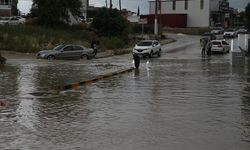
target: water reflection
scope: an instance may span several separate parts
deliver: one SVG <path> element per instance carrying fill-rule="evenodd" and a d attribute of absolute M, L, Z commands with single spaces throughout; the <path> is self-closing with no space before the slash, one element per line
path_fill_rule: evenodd
<path fill-rule="evenodd" d="M 248 81 L 249 71 L 247 67 L 242 70 L 233 70 L 229 60 L 220 55 L 209 58 L 200 59 L 200 55 L 195 59 L 152 59 L 147 67 L 147 60 L 143 61 L 139 70 L 134 72 L 117 76 L 96 82 L 89 86 L 82 87 L 77 90 L 72 90 L 55 93 L 48 91 L 53 86 L 84 80 L 96 75 L 99 70 L 104 71 L 117 70 L 116 66 L 106 66 L 107 70 L 99 66 L 97 70 L 91 65 L 51 62 L 38 64 L 31 63 L 23 65 L 14 65 L 2 68 L 1 73 L 0 97 L 12 101 L 6 110 L 0 107 L 0 125 L 0 149 L 83 149 L 184 149 L 249 149 L 249 95 Z M 6 90 L 5 85 L 11 88 Z M 9 118 L 14 118 L 11 122 Z"/>
<path fill-rule="evenodd" d="M 250 77 L 249 79 L 250 75 L 250 63 L 248 59 L 247 67 L 247 71 L 246 76 L 247 74 L 246 81 L 245 88 L 244 88 L 242 92 L 243 92 L 242 101 L 242 112 L 241 110 L 242 116 L 242 121 L 243 129 L 242 127 L 243 140 L 250 143 Z"/>
<path fill-rule="evenodd" d="M 17 123 L 24 126 L 34 131 L 33 122 L 37 120 L 36 118 L 36 114 L 34 113 L 33 106 L 34 101 L 36 101 L 35 97 L 29 94 L 33 92 L 35 87 L 34 82 L 34 75 L 36 71 L 36 65 L 22 65 L 24 66 L 19 66 L 20 71 L 19 73 L 18 86 L 18 91 L 17 98 L 18 98 L 20 102 L 17 109 Z"/>

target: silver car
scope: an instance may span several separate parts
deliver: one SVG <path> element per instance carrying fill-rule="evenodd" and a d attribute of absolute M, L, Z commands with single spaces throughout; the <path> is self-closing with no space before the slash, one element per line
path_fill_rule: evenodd
<path fill-rule="evenodd" d="M 43 50 L 37 53 L 37 58 L 50 59 L 48 60 L 59 59 L 79 59 L 86 58 L 88 59 L 95 56 L 94 50 L 90 48 L 86 48 L 82 46 L 76 45 L 58 45 L 58 46 L 51 50 Z"/>

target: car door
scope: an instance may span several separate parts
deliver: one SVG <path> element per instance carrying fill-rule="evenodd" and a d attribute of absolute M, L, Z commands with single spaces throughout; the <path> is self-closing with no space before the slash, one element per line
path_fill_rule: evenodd
<path fill-rule="evenodd" d="M 80 58 L 81 57 L 83 52 L 83 48 L 80 46 L 74 46 L 73 55 L 74 58 Z"/>
<path fill-rule="evenodd" d="M 157 53 L 160 49 L 160 45 L 158 41 L 154 41 L 155 49 L 154 53 Z"/>
<path fill-rule="evenodd" d="M 152 46 L 153 44 L 153 53 L 156 53 L 157 51 L 157 42 L 155 41 L 154 40 Z"/>
<path fill-rule="evenodd" d="M 69 45 L 67 46 L 66 46 L 62 49 L 61 54 L 60 56 L 62 56 L 59 58 L 64 59 L 70 59 L 74 57 L 74 56 L 73 52 L 74 54 L 73 50 L 74 50 L 73 46 Z"/>

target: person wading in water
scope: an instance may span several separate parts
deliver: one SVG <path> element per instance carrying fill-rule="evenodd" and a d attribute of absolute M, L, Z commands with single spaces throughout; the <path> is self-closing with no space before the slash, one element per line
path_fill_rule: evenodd
<path fill-rule="evenodd" d="M 6 62 L 6 58 L 2 57 L 1 52 L 0 55 L 0 64 L 5 64 Z"/>

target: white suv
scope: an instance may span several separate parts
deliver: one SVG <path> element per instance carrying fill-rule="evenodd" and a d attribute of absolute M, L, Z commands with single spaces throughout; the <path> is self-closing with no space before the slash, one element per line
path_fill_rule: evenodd
<path fill-rule="evenodd" d="M 212 40 L 211 43 L 212 45 L 211 50 L 212 52 L 216 52 L 229 53 L 230 49 L 230 46 L 226 41 L 222 40 Z"/>
<path fill-rule="evenodd" d="M 157 55 L 159 58 L 161 55 L 161 46 L 159 42 L 160 41 L 154 40 L 143 40 L 142 42 L 141 40 L 138 44 L 137 43 L 133 49 L 133 54 L 136 54 L 144 57 L 148 56 L 150 58 L 154 57 L 153 56 L 153 55 Z"/>

